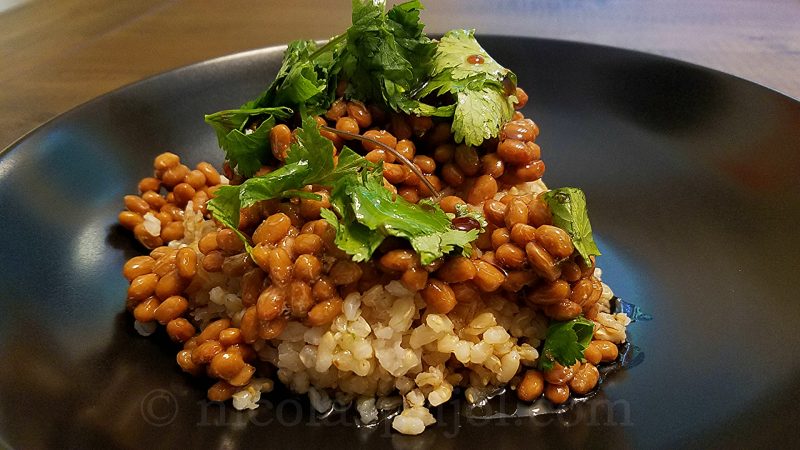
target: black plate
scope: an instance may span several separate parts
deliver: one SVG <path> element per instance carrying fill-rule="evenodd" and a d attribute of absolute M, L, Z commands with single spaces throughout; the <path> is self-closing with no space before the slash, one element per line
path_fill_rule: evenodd
<path fill-rule="evenodd" d="M 639 364 L 610 378 L 596 398 L 564 415 L 501 421 L 466 420 L 449 409 L 438 411 L 440 423 L 419 437 L 400 436 L 384 428 L 364 429 L 347 420 L 339 424 L 310 417 L 305 399 L 275 396 L 255 413 L 243 413 L 204 402 L 206 385 L 182 374 L 174 361 L 175 349 L 163 338 L 140 338 L 123 312 L 126 283 L 120 273 L 124 260 L 140 251 L 129 235 L 114 225 L 124 194 L 135 191 L 137 180 L 150 172 L 153 155 L 166 150 L 177 152 L 190 162 L 222 160 L 211 128 L 203 123 L 202 114 L 238 105 L 258 93 L 277 70 L 282 51 L 275 47 L 231 56 L 177 70 L 103 96 L 43 126 L 10 148 L 0 159 L 0 410 L 0 440 L 19 448 L 316 447 L 323 445 L 417 448 L 517 448 L 542 444 L 574 447 L 777 446 L 800 439 L 800 304 L 798 282 L 800 243 L 800 103 L 767 89 L 719 72 L 650 55 L 597 46 L 548 40 L 486 37 L 480 41 L 500 61 L 514 70 L 531 97 L 525 112 L 539 123 L 549 186 L 580 185 L 587 194 L 605 279 L 622 298 L 641 306 L 655 320 L 633 324 L 629 334 L 645 356 Z"/>

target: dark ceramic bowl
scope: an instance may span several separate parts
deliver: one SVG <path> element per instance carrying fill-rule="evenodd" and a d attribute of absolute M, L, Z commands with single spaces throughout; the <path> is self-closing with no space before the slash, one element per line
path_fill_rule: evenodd
<path fill-rule="evenodd" d="M 280 65 L 281 47 L 239 54 L 173 71 L 114 92 L 75 109 L 31 133 L 0 155 L 0 442 L 18 448 L 220 448 L 356 446 L 412 448 L 633 447 L 708 447 L 783 446 L 800 438 L 800 304 L 798 284 L 800 245 L 800 103 L 776 92 L 726 74 L 680 62 L 624 50 L 550 40 L 486 37 L 480 40 L 495 58 L 514 70 L 531 97 L 525 112 L 540 125 L 549 186 L 580 185 L 587 195 L 605 279 L 621 297 L 655 317 L 630 326 L 631 340 L 642 350 L 637 365 L 611 376 L 597 397 L 562 414 L 520 419 L 476 420 L 457 414 L 458 405 L 435 411 L 440 422 L 418 437 L 399 436 L 384 426 L 360 429 L 351 419 L 323 420 L 310 415 L 306 399 L 277 393 L 255 412 L 240 412 L 204 401 L 207 384 L 184 375 L 174 362 L 175 348 L 163 335 L 139 337 L 124 310 L 126 283 L 120 273 L 124 260 L 142 251 L 115 223 L 123 195 L 135 190 L 138 179 L 150 173 L 153 156 L 165 150 L 177 152 L 193 165 L 200 160 L 222 161 L 212 129 L 203 123 L 203 114 L 238 105 L 261 91 Z"/>

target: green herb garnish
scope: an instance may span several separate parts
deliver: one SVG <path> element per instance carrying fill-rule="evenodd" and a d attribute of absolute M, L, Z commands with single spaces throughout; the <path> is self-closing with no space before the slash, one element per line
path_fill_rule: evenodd
<path fill-rule="evenodd" d="M 513 113 L 515 76 L 493 60 L 477 42 L 472 31 L 456 30 L 449 32 L 438 42 L 426 37 L 419 17 L 422 6 L 419 0 L 413 0 L 398 4 L 387 11 L 383 0 L 352 0 L 352 25 L 343 33 L 321 46 L 310 40 L 293 41 L 288 46 L 276 78 L 265 91 L 236 110 L 224 111 L 206 116 L 206 121 L 214 127 L 229 164 L 239 175 L 248 178 L 270 160 L 269 133 L 278 121 L 299 113 L 303 124 L 283 166 L 266 175 L 247 179 L 240 186 L 222 186 L 207 206 L 217 220 L 238 232 L 239 210 L 260 201 L 274 198 L 307 197 L 316 195 L 301 190 L 305 185 L 316 184 L 332 187 L 332 211 L 323 211 L 323 216 L 337 231 L 336 244 L 358 261 L 368 259 L 386 236 L 407 238 L 425 265 L 459 247 L 466 253 L 480 230 L 452 229 L 450 218 L 438 206 L 424 202 L 412 204 L 386 190 L 382 182 L 382 168 L 373 165 L 346 147 L 338 155 L 338 166 L 334 168 L 331 142 L 320 136 L 312 115 L 323 114 L 332 105 L 340 81 L 347 81 L 345 97 L 379 104 L 393 111 L 416 115 L 452 118 L 455 141 L 477 146 L 484 140 L 498 135 L 502 123 L 510 119 Z"/>
<path fill-rule="evenodd" d="M 469 145 L 479 146 L 483 140 L 497 136 L 503 123 L 511 119 L 514 112 L 516 77 L 512 72 L 498 64 L 479 44 L 474 36 L 474 30 L 453 30 L 446 33 L 439 42 L 433 62 L 432 76 L 423 89 L 415 95 L 419 99 L 434 93 L 440 96 L 449 94 L 455 97 L 452 128 L 456 142 L 463 142 Z"/>
<path fill-rule="evenodd" d="M 285 107 L 275 107 L 253 108 L 246 104 L 240 109 L 222 111 L 205 116 L 205 121 L 213 127 L 216 133 L 220 147 L 226 152 L 226 158 L 237 172 L 246 177 L 253 175 L 268 160 L 270 153 L 269 142 L 269 132 L 275 124 L 277 119 L 284 119 L 291 116 L 292 110 Z M 246 128 L 254 117 L 259 119 L 260 123 L 254 130 Z"/>
<path fill-rule="evenodd" d="M 563 229 L 570 235 L 574 246 L 587 263 L 591 256 L 597 256 L 602 255 L 593 239 L 591 225 L 589 221 L 585 196 L 581 189 L 570 187 L 554 189 L 545 193 L 543 197 L 550 209 L 553 217 L 553 225 Z"/>
<path fill-rule="evenodd" d="M 337 229 L 336 244 L 357 261 L 367 261 L 386 236 L 400 237 L 408 240 L 413 248 L 419 255 L 422 264 L 426 265 L 459 247 L 468 255 L 471 249 L 469 243 L 477 238 L 479 230 L 464 231 L 453 229 L 449 217 L 439 206 L 429 202 L 411 203 L 399 196 L 395 196 L 383 186 L 382 170 L 375 171 L 363 171 L 359 174 L 343 177 L 334 184 L 330 202 L 339 217 L 335 217 L 330 213 L 326 213 L 322 216 Z"/>
<path fill-rule="evenodd" d="M 240 208 L 252 206 L 259 201 L 283 197 L 285 193 L 295 190 L 299 190 L 308 185 L 334 179 L 333 144 L 318 133 L 316 120 L 308 116 L 303 119 L 303 126 L 297 134 L 297 142 L 292 144 L 289 150 L 285 165 L 267 174 L 245 180 L 242 184 L 235 186 L 219 186 L 214 197 L 207 204 L 208 209 L 216 219 L 233 230 L 238 230 Z"/>
<path fill-rule="evenodd" d="M 265 175 L 248 179 L 238 186 L 221 186 L 208 204 L 208 208 L 217 220 L 234 230 L 238 230 L 240 208 L 251 206 L 260 201 L 294 195 L 301 196 L 310 194 L 299 190 L 308 185 L 315 184 L 331 187 L 331 204 L 335 211 L 323 210 L 322 215 L 337 231 L 336 244 L 357 261 L 368 260 L 383 240 L 389 236 L 405 238 L 419 254 L 423 264 L 427 264 L 460 246 L 465 253 L 470 251 L 469 243 L 477 238 L 478 230 L 463 231 L 452 229 L 450 218 L 436 205 L 425 203 L 419 205 L 411 203 L 399 196 L 395 198 L 383 185 L 382 166 L 375 165 L 346 147 L 339 153 L 338 164 L 334 165 L 332 142 L 320 135 L 316 121 L 310 117 L 306 117 L 294 143 L 289 150 L 285 165 Z"/>
<path fill-rule="evenodd" d="M 341 57 L 342 75 L 348 82 L 347 97 L 386 104 L 395 111 L 410 112 L 418 106 L 409 96 L 409 92 L 423 83 L 429 74 L 433 55 L 436 50 L 436 43 L 423 34 L 424 25 L 419 21 L 419 13 L 423 5 L 417 0 L 409 1 L 397 5 L 385 13 L 385 1 L 354 0 L 352 4 L 352 25 L 346 32 L 346 50 Z"/>
<path fill-rule="evenodd" d="M 483 140 L 498 136 L 501 125 L 513 116 L 515 75 L 494 61 L 475 39 L 473 31 L 453 30 L 445 34 L 439 42 L 429 39 L 423 32 L 424 24 L 418 20 L 422 4 L 417 0 L 401 3 L 385 12 L 385 1 L 353 0 L 352 24 L 345 32 L 320 47 L 312 40 L 297 40 L 289 44 L 276 78 L 265 91 L 236 110 L 224 111 L 206 116 L 206 121 L 214 127 L 229 164 L 241 175 L 248 178 L 270 158 L 268 134 L 277 119 L 284 119 L 297 111 L 301 116 L 323 114 L 335 99 L 336 86 L 341 78 L 348 82 L 345 97 L 381 104 L 395 111 L 422 116 L 452 117 L 455 141 L 478 146 Z M 245 129 L 253 124 L 259 125 L 251 132 Z"/>
<path fill-rule="evenodd" d="M 561 322 L 553 322 L 548 328 L 541 355 L 538 363 L 541 370 L 550 370 L 556 362 L 564 366 L 571 366 L 577 361 L 583 359 L 585 350 L 591 341 L 594 330 L 594 322 L 580 316 L 569 321 Z"/>
<path fill-rule="evenodd" d="M 289 43 L 284 53 L 282 64 L 275 79 L 266 91 L 257 98 L 245 104 L 245 106 L 256 107 L 272 105 L 279 105 L 291 108 L 303 115 L 315 115 L 323 113 L 329 108 L 335 97 L 336 79 L 339 69 L 337 65 L 338 58 L 344 47 L 344 40 L 338 36 L 319 48 L 313 40 L 297 40 Z"/>

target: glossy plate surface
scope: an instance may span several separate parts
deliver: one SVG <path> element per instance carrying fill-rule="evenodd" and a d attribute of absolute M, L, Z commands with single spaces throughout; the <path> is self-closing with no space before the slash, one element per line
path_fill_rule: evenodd
<path fill-rule="evenodd" d="M 384 427 L 359 429 L 352 420 L 324 420 L 310 416 L 304 399 L 274 395 L 257 412 L 243 413 L 204 402 L 206 384 L 184 376 L 174 362 L 175 348 L 164 338 L 141 338 L 124 312 L 126 284 L 120 272 L 125 259 L 140 252 L 132 237 L 115 225 L 123 195 L 135 191 L 138 180 L 151 172 L 152 157 L 165 150 L 176 152 L 192 165 L 201 160 L 222 162 L 212 129 L 203 123 L 203 114 L 236 106 L 259 93 L 278 68 L 283 49 L 273 48 L 235 55 L 167 73 L 94 100 L 41 127 L 0 156 L 0 442 L 16 448 L 220 448 L 354 446 L 411 448 L 632 447 L 781 446 L 800 439 L 800 302 L 798 284 L 800 245 L 800 103 L 765 88 L 712 70 L 645 54 L 591 45 L 545 40 L 485 36 L 481 41 L 495 58 L 516 72 L 531 98 L 525 112 L 539 124 L 548 186 L 579 186 L 586 192 L 605 279 L 623 299 L 639 305 L 655 319 L 633 324 L 628 331 L 644 356 L 638 365 L 611 377 L 597 397 L 563 415 L 509 420 L 467 420 L 450 407 L 437 412 L 440 422 L 419 437 L 400 436 Z"/>

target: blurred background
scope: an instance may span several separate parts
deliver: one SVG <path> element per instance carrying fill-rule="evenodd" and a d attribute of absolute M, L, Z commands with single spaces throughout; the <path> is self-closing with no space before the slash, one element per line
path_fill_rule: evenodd
<path fill-rule="evenodd" d="M 33 128 L 76 105 L 121 86 L 173 68 L 240 51 L 283 43 L 298 38 L 327 38 L 349 25 L 350 2 L 346 0 L 247 0 L 0 0 L 0 135 L 0 150 Z M 800 99 L 800 0 L 426 0 L 423 19 L 430 34 L 458 27 L 475 27 L 479 34 L 519 35 L 589 42 L 638 50 L 676 58 L 727 72 L 762 84 Z"/>

